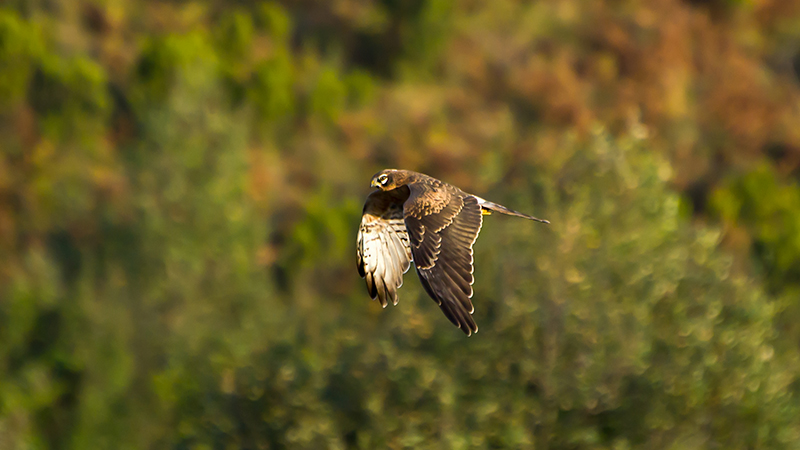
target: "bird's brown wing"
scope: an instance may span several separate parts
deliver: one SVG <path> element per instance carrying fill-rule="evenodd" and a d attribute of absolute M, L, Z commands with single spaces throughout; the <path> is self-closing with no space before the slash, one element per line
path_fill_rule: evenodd
<path fill-rule="evenodd" d="M 473 278 L 473 246 L 482 226 L 482 214 L 478 199 L 451 186 L 411 186 L 411 195 L 404 205 L 406 229 L 409 235 L 412 253 L 418 275 L 426 291 L 438 304 L 448 319 L 468 335 L 479 330 L 471 315 L 474 310 L 471 300 Z"/>
<path fill-rule="evenodd" d="M 397 305 L 397 289 L 402 285 L 403 275 L 409 268 L 412 256 L 409 246 L 409 241 L 403 217 L 403 204 L 409 196 L 409 188 L 403 187 L 390 191 L 375 191 L 368 196 L 364 208 L 357 240 L 358 272 L 365 279 L 369 294 L 372 299 L 378 298 L 382 306 L 386 307 L 389 301 Z"/>

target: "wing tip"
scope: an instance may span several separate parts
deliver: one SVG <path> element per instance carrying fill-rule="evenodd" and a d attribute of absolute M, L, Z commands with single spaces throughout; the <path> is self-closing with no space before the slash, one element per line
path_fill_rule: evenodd
<path fill-rule="evenodd" d="M 468 326 L 464 327 L 462 327 L 459 323 L 459 327 L 467 336 L 468 337 L 472 337 L 473 334 L 477 334 L 478 330 L 478 326 L 474 322 L 471 324 L 465 324 Z"/>

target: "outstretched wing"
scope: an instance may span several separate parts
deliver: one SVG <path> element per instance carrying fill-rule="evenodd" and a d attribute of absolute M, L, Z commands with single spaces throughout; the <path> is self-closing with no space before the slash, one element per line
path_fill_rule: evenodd
<path fill-rule="evenodd" d="M 417 272 L 426 291 L 438 304 L 448 319 L 468 335 L 479 330 L 471 314 L 475 311 L 471 301 L 473 290 L 473 246 L 482 226 L 482 217 L 481 208 L 476 197 L 464 193 L 454 188 L 440 188 L 435 191 L 439 200 L 433 202 L 434 208 L 420 207 L 416 200 L 418 191 L 426 190 L 425 200 L 430 203 L 432 196 L 429 188 L 423 186 L 412 189 L 412 194 L 405 206 L 405 221 L 411 245 L 411 249 Z"/>
<path fill-rule="evenodd" d="M 368 291 L 372 299 L 378 298 L 382 306 L 386 307 L 389 301 L 397 305 L 397 289 L 402 285 L 403 275 L 409 268 L 412 256 L 409 246 L 409 240 L 403 217 L 403 204 L 409 195 L 409 188 L 403 187 L 390 191 L 375 191 L 368 196 L 364 208 L 357 240 L 358 271 L 361 277 L 365 278 Z"/>

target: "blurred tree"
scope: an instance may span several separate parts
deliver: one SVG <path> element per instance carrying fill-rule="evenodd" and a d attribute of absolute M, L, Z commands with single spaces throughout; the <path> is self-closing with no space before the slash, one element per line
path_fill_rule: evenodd
<path fill-rule="evenodd" d="M 798 398 L 797 218 L 800 84 L 795 72 L 800 14 L 797 2 L 717 2 L 457 1 L 137 2 L 10 1 L 0 8 L 0 448 L 559 448 L 797 448 L 800 437 Z M 354 269 L 355 230 L 369 175 L 385 165 L 424 171 L 492 199 L 554 221 L 547 229 L 491 216 L 476 247 L 476 312 L 482 331 L 469 340 L 450 327 L 410 275 L 396 309 L 370 304 Z"/>

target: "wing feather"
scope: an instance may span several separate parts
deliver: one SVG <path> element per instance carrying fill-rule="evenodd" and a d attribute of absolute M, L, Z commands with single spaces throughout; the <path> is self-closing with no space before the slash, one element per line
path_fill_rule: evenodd
<path fill-rule="evenodd" d="M 412 255 L 408 247 L 409 240 L 403 219 L 403 211 L 402 206 L 409 194 L 408 188 L 402 188 L 391 191 L 375 191 L 368 196 L 364 208 L 357 238 L 357 265 L 359 273 L 365 279 L 368 292 L 372 299 L 378 299 L 384 308 L 390 302 L 397 304 L 397 289 L 402 285 L 404 273 L 409 269 Z"/>
<path fill-rule="evenodd" d="M 426 208 L 409 204 L 415 200 L 415 189 L 412 188 L 412 194 L 404 207 L 406 213 L 405 221 L 411 243 L 411 250 L 418 275 L 426 291 L 439 305 L 446 317 L 468 335 L 479 330 L 471 314 L 475 311 L 471 299 L 473 292 L 473 246 L 482 226 L 482 217 L 481 208 L 477 199 L 454 188 L 448 192 L 449 197 L 441 196 L 447 203 L 438 207 L 436 212 L 425 214 Z M 427 199 L 433 198 L 429 193 Z"/>

